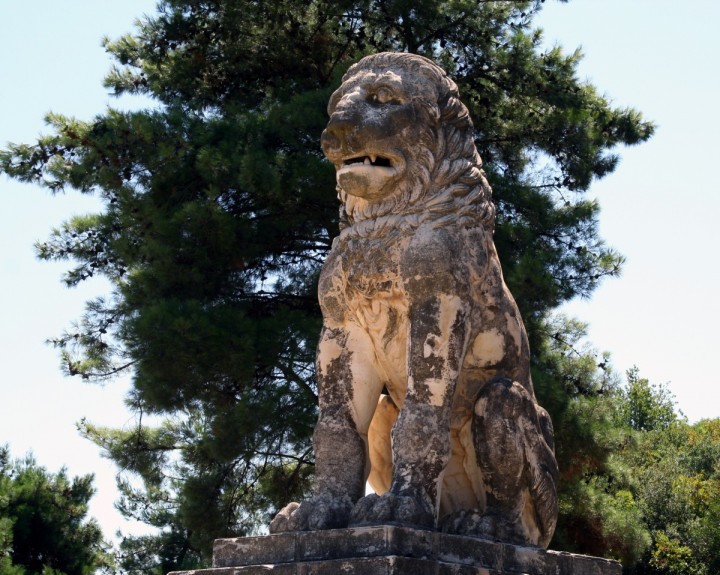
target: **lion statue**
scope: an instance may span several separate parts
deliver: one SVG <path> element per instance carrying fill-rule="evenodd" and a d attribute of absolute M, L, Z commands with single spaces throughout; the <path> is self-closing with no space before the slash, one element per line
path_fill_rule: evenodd
<path fill-rule="evenodd" d="M 530 373 L 528 341 L 519 311 L 504 282 L 493 239 L 494 207 L 473 137 L 473 125 L 454 82 L 428 58 L 405 53 L 381 53 L 364 58 L 349 69 L 327 106 L 330 118 L 321 140 L 324 155 L 335 165 L 341 209 L 341 230 L 322 269 L 318 292 L 324 319 L 317 357 L 320 414 L 314 434 L 316 480 L 314 496 L 304 502 L 288 504 L 270 523 L 272 533 L 368 525 L 393 524 L 493 539 L 511 543 L 547 547 L 557 522 L 557 474 L 551 418 L 535 399 Z M 376 493 L 365 495 L 366 479 Z"/>

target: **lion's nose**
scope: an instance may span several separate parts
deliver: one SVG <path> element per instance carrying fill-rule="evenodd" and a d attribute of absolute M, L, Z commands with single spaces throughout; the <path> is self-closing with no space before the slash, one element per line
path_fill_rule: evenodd
<path fill-rule="evenodd" d="M 349 132 L 357 128 L 358 122 L 357 114 L 351 112 L 341 111 L 335 111 L 331 117 L 326 127 L 325 132 L 327 132 L 339 139 L 343 139 Z"/>
<path fill-rule="evenodd" d="M 331 117 L 326 127 L 321 136 L 321 147 L 326 154 L 332 150 L 338 150 L 344 145 L 352 147 L 352 143 L 355 137 L 354 134 L 357 130 L 358 125 L 358 119 L 356 114 L 336 111 Z"/>
<path fill-rule="evenodd" d="M 326 128 L 321 135 L 321 147 L 325 154 L 327 155 L 329 151 L 338 150 L 341 146 L 341 141 L 339 137 L 335 134 L 330 131 Z"/>

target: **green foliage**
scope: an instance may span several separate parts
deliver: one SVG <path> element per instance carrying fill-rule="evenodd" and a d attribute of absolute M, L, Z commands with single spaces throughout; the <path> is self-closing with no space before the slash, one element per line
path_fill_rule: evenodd
<path fill-rule="evenodd" d="M 0 451 L 0 572 L 4 575 L 91 575 L 100 569 L 111 568 L 111 563 L 100 528 L 94 520 L 86 520 L 88 502 L 94 492 L 92 487 L 93 475 L 77 477 L 70 481 L 64 470 L 52 475 L 39 465 L 28 455 L 24 460 L 10 461 L 8 447 L 2 447 Z"/>
<path fill-rule="evenodd" d="M 666 429 L 678 419 L 675 410 L 675 402 L 666 385 L 653 385 L 646 379 L 639 377 L 639 371 L 636 366 L 627 371 L 627 388 L 625 392 L 625 401 L 622 408 L 621 421 L 638 431 L 649 431 Z"/>
<path fill-rule="evenodd" d="M 683 545 L 676 539 L 671 539 L 663 532 L 657 532 L 655 535 L 655 546 L 652 553 L 649 565 L 659 573 L 670 575 L 703 575 L 708 571 L 698 564 L 693 558 L 692 550 L 688 547 Z"/>
<path fill-rule="evenodd" d="M 615 558 L 622 561 L 625 575 L 709 575 L 720 572 L 720 419 L 701 421 L 691 426 L 675 408 L 673 398 L 665 385 L 656 385 L 641 377 L 637 368 L 627 371 L 627 382 L 623 386 L 608 367 L 608 358 L 598 356 L 591 348 L 581 346 L 585 327 L 579 322 L 559 317 L 546 323 L 547 337 L 534 360 L 544 362 L 535 381 L 539 396 L 544 396 L 553 417 L 558 444 L 556 450 L 561 473 L 559 525 L 550 547 Z M 548 396 L 545 378 L 565 384 L 565 390 Z"/>
<path fill-rule="evenodd" d="M 710 575 L 720 571 L 720 419 L 702 421 L 691 425 L 677 415 L 670 425 L 634 432 L 635 442 L 616 456 L 629 471 L 629 478 L 637 504 L 645 524 L 652 534 L 652 543 L 638 564 L 628 566 L 627 575 L 673 575 L 677 574 Z M 668 399 L 667 395 L 661 394 L 661 398 Z"/>
<path fill-rule="evenodd" d="M 191 568 L 209 561 L 209 542 L 215 537 L 254 532 L 277 507 L 307 491 L 313 471 L 310 439 L 315 417 L 314 351 L 320 324 L 316 292 L 317 272 L 338 228 L 333 170 L 318 150 L 328 97 L 349 65 L 367 52 L 403 49 L 429 56 L 442 64 L 456 80 L 476 125 L 476 142 L 492 184 L 497 211 L 496 242 L 506 278 L 529 328 L 538 394 L 556 421 L 559 458 L 570 491 L 592 472 L 605 473 L 610 448 L 617 441 L 604 391 L 607 383 L 591 356 L 572 357 L 557 348 L 566 332 L 547 326 L 546 314 L 563 301 L 590 294 L 603 278 L 619 274 L 622 258 L 597 235 L 598 203 L 584 197 L 592 181 L 611 172 L 617 164 L 616 147 L 647 141 L 654 129 L 635 110 L 615 108 L 575 74 L 581 54 L 542 48 L 542 33 L 531 25 L 543 1 L 512 2 L 371 0 L 272 1 L 162 0 L 156 15 L 143 19 L 135 33 L 104 44 L 117 63 L 105 81 L 115 94 L 144 94 L 155 98 L 156 108 L 130 113 L 111 110 L 87 122 L 49 114 L 50 133 L 31 145 L 12 145 L 0 153 L 0 169 L 11 177 L 59 192 L 72 188 L 104 199 L 103 212 L 66 221 L 36 248 L 42 259 L 72 262 L 63 280 L 72 286 L 98 273 L 112 281 L 112 294 L 91 301 L 77 325 L 54 340 L 68 374 L 99 381 L 123 371 L 132 372 L 133 388 L 127 402 L 138 415 L 136 428 L 119 431 L 82 423 L 81 430 L 121 466 L 122 512 L 164 529 L 158 539 L 125 540 L 123 566 L 134 573 L 153 566 Z M 583 550 L 567 519 L 564 540 Z M 610 550 L 603 534 L 593 549 Z M 148 427 L 146 413 L 161 423 Z"/>

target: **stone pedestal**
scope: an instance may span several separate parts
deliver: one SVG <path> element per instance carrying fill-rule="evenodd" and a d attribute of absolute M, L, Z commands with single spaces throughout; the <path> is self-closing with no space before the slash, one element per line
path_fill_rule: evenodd
<path fill-rule="evenodd" d="M 618 562 L 586 556 L 511 545 L 460 536 L 393 526 L 379 526 L 322 531 L 287 533 L 266 536 L 215 540 L 212 569 L 178 572 L 173 575 L 488 575 L 621 575 L 621 566 Z"/>

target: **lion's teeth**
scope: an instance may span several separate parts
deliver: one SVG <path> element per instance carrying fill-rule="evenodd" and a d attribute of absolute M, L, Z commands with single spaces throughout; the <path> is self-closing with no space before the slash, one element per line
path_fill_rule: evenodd
<path fill-rule="evenodd" d="M 375 164 L 376 162 L 377 156 L 375 155 L 371 155 L 370 158 L 372 164 Z"/>
<path fill-rule="evenodd" d="M 371 164 L 371 160 L 367 157 L 366 156 L 363 162 L 364 165 L 369 165 Z"/>

